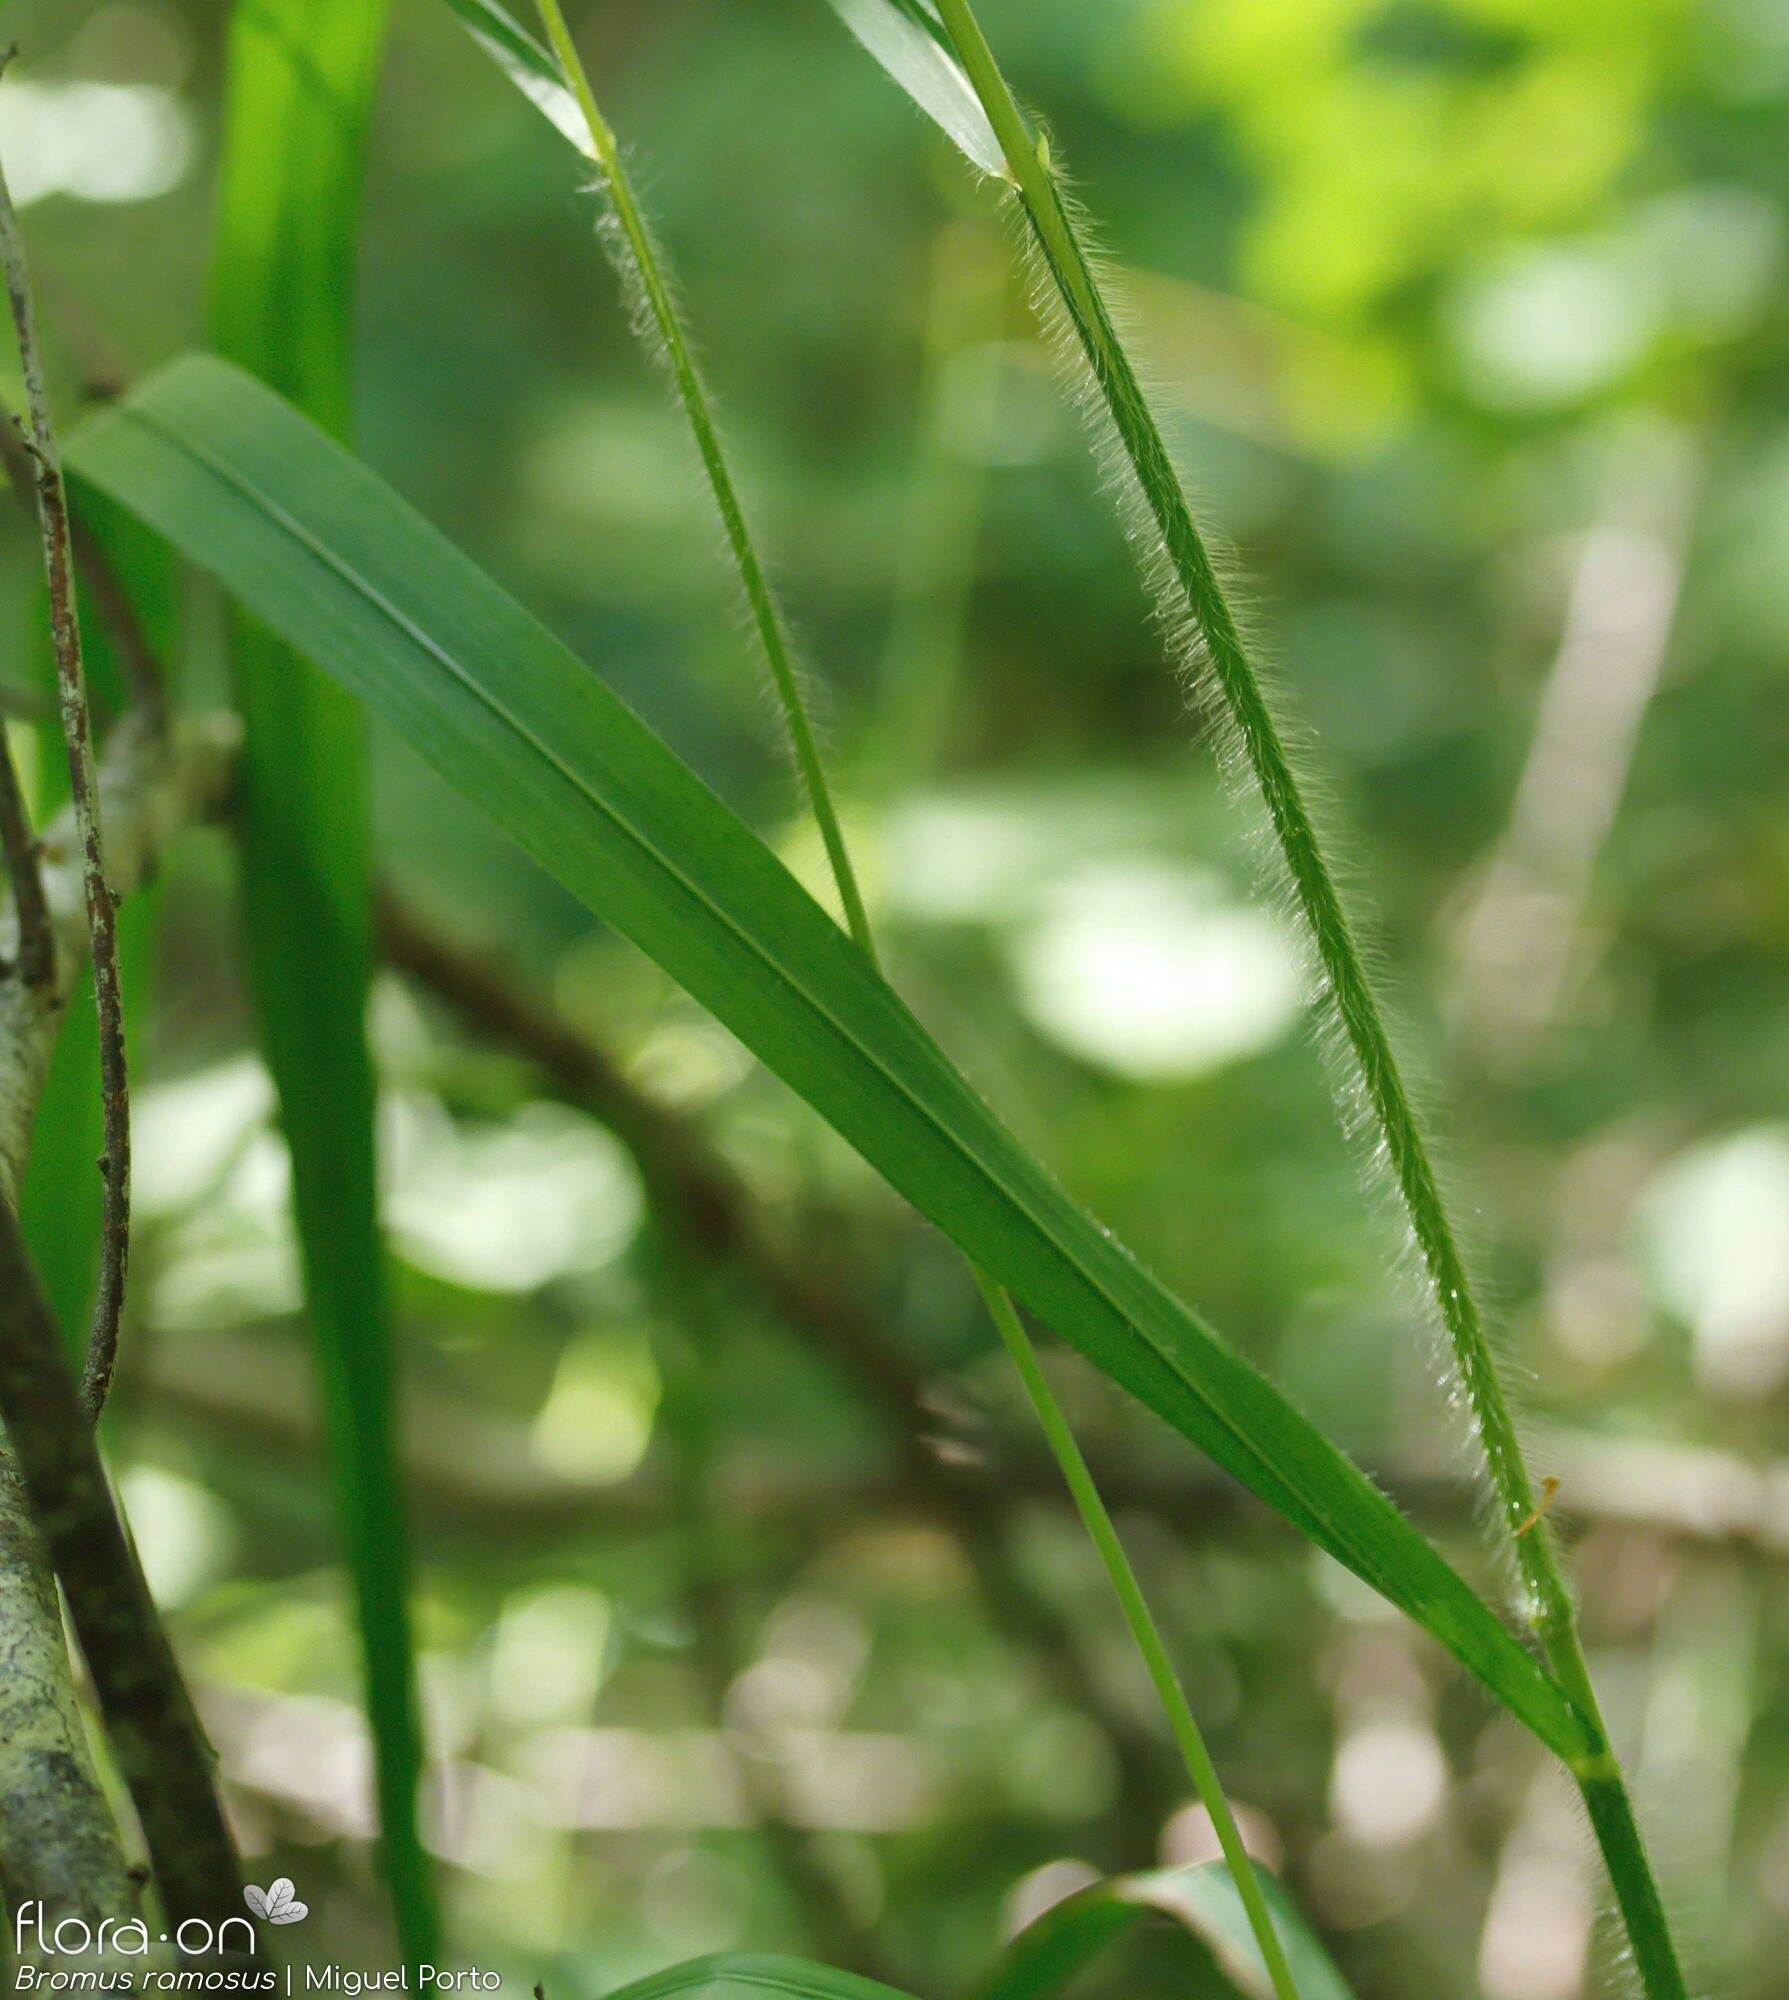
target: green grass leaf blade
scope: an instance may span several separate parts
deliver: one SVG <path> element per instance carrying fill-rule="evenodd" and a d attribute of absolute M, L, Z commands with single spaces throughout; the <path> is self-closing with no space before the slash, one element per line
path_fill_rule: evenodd
<path fill-rule="evenodd" d="M 901 87 L 979 169 L 1004 180 L 1009 177 L 1004 154 L 979 99 L 965 77 L 934 10 L 922 0 L 830 0 L 844 24 Z"/>
<path fill-rule="evenodd" d="M 79 434 L 72 455 L 84 474 L 140 513 L 306 653 L 323 662 L 570 889 L 636 943 L 815 1108 L 974 1261 L 1112 1376 L 1457 1654 L 1510 1709 L 1564 1756 L 1584 1749 L 1583 1725 L 1556 1685 L 1471 1590 L 1370 1482 L 1255 1370 L 1145 1274 L 1017 1145 L 872 967 L 767 849 L 566 649 L 367 470 L 259 384 L 211 358 L 192 357 L 162 372 Z"/>
<path fill-rule="evenodd" d="M 292 1164 L 294 1210 L 327 1424 L 331 1473 L 360 1634 L 378 1796 L 382 1862 L 406 1966 L 438 1958 L 433 1876 L 415 1825 L 421 1752 L 408 1607 L 408 1559 L 396 1452 L 390 1316 L 376 1206 L 375 1083 L 364 1025 L 372 962 L 364 718 L 357 704 L 276 634 L 245 621 L 233 633 L 234 680 L 244 721 L 241 834 L 243 920 L 261 1044 L 277 1087 Z M 213 318 L 218 344 L 338 434 L 348 429 L 351 310 L 363 137 L 384 36 L 385 8 L 374 0 L 243 0 L 233 16 L 222 188 L 217 229 Z"/>
<path fill-rule="evenodd" d="M 977 168 L 1003 179 L 1008 177 L 1004 157 L 985 112 L 952 52 L 935 10 L 924 0 L 830 0 L 844 24 Z M 552 54 L 493 0 L 445 0 L 447 4 L 524 95 L 587 157 L 595 156 L 563 71 Z"/>
<path fill-rule="evenodd" d="M 552 53 L 492 0 L 445 0 L 478 43 L 517 88 L 580 153 L 595 159 L 591 137 L 574 95 Z"/>
<path fill-rule="evenodd" d="M 1224 1864 L 1215 1861 L 1188 1868 L 1159 1870 L 1103 1880 L 1061 1901 L 1014 1938 L 975 2000 L 1055 2000 L 1106 1948 L 1137 1929 L 1165 1916 L 1197 1942 L 1200 1973 L 1194 1991 L 1229 2000 L 1270 2000 L 1271 1986 L 1232 1874 Z M 1290 1894 L 1277 1879 L 1258 1870 L 1264 1898 L 1302 2000 L 1354 2000 L 1350 1990 Z"/>
<path fill-rule="evenodd" d="M 723 1954 L 694 1959 L 653 1974 L 612 1993 L 607 2000 L 910 2000 L 910 1996 L 863 1976 L 805 1961 L 771 1955 Z"/>

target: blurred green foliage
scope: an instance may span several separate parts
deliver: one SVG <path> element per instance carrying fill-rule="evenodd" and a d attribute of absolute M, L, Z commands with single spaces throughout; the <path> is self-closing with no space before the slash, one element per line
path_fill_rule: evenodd
<path fill-rule="evenodd" d="M 1784 293 L 1789 26 L 1769 0 L 1371 4 L 1369 0 L 987 0 L 986 24 L 1098 214 L 1192 490 L 1235 560 L 1322 779 L 1468 1213 L 1581 1580 L 1596 1667 L 1702 1984 L 1767 2000 L 1789 1929 L 1789 1521 L 1789 764 L 1789 320 Z M 393 977 L 377 993 L 440 1847 L 460 1955 L 586 1993 L 701 1949 L 819 1950 L 841 1924 L 917 1991 L 967 1991 L 1015 1917 L 1103 1872 L 1207 1856 L 1092 1564 L 1038 1461 L 958 1260 L 692 1008 L 384 739 L 376 792 L 389 874 L 451 936 L 484 943 L 729 1163 L 774 1254 L 840 1288 L 926 1380 L 936 1436 L 983 1467 L 985 1523 L 1067 1627 L 1102 1720 L 986 1601 L 960 1545 L 922 1505 L 887 1417 L 753 1283 L 685 1256 L 621 1145 L 517 1056 Z M 573 20 L 677 268 L 750 505 L 831 701 L 831 752 L 895 979 L 1007 1117 L 1090 1205 L 1398 1491 L 1473 1574 L 1475 1494 L 1393 1229 L 1361 1192 L 1238 808 L 1165 668 L 1114 516 L 1005 270 L 994 209 L 814 0 L 596 2 Z M 371 462 L 557 629 L 819 885 L 675 409 L 636 352 L 564 153 L 440 7 L 398 8 L 362 244 L 358 433 Z M 386 1950 L 370 1866 L 353 1648 L 320 1479 L 279 1147 L 231 950 L 226 854 L 199 838 L 173 858 L 138 1062 L 139 1279 L 111 1437 L 135 1530 L 207 1708 L 255 1866 L 290 1873 L 315 1913 L 294 1948 L 351 1962 Z M 1437 1657 L 1075 1366 L 1059 1382 L 1114 1500 L 1240 1809 L 1363 1992 L 1575 2000 L 1601 1892 L 1556 1777 Z M 196 0 L 14 0 L 0 139 L 26 218 L 65 404 L 198 338 L 216 136 L 220 10 Z M 1181 1993 L 1174 1950 L 1148 1935 L 1087 1974 L 1087 1994 Z M 218 690 L 216 605 L 189 589 L 178 652 L 184 699 Z M 33 548 L 10 524 L 1 615 L 27 658 Z"/>

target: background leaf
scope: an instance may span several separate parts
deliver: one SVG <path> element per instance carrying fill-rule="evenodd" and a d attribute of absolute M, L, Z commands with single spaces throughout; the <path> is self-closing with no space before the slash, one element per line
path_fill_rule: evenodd
<path fill-rule="evenodd" d="M 329 1453 L 363 1648 L 385 1867 L 407 1964 L 436 1956 L 432 1880 L 415 1825 L 421 1743 L 415 1703 L 403 1510 L 395 1457 L 390 1317 L 376 1208 L 375 1085 L 364 1021 L 372 955 L 363 720 L 356 705 L 278 637 L 245 622 L 233 634 L 235 685 L 245 724 L 241 818 L 242 910 L 262 1049 L 275 1082 L 292 1163 L 293 1203 L 328 1423 Z M 214 320 L 218 344 L 338 434 L 347 430 L 356 230 L 364 131 L 383 40 L 385 8 L 368 0 L 246 0 L 233 14 L 225 156 L 216 248 Z"/>
<path fill-rule="evenodd" d="M 1545 1741 L 1568 1757 L 1582 1747 L 1580 1724 L 1560 1692 L 1485 1605 L 1365 1477 L 1246 1362 L 1150 1278 L 1017 1146 L 885 983 L 768 850 L 576 658 L 369 472 L 261 386 L 210 358 L 178 362 L 82 431 L 72 454 L 86 475 L 125 501 L 400 728 L 409 742 L 572 890 L 642 948 L 853 1143 L 915 1206 L 1082 1352 L 1451 1649 Z"/>
<path fill-rule="evenodd" d="M 783 1996 L 785 2000 L 907 2000 L 890 1987 L 854 1974 L 792 1958 L 752 1954 L 724 1954 L 695 1959 L 653 1974 L 610 1995 L 609 2000 L 735 2000 L 767 2000 L 767 1996 Z"/>
<path fill-rule="evenodd" d="M 1186 1868 L 1157 1870 L 1108 1879 L 1069 1896 L 1031 1923 L 1012 1941 L 976 2000 L 1046 2000 L 1066 1989 L 1103 1950 L 1150 1921 L 1166 1916 L 1199 1944 L 1197 1968 L 1182 1991 L 1231 2000 L 1267 2000 L 1272 1990 L 1231 1873 L 1221 1861 Z M 1301 2000 L 1352 2000 L 1351 1992 L 1286 1888 L 1273 1875 L 1257 1871 L 1276 1932 L 1280 1937 Z"/>

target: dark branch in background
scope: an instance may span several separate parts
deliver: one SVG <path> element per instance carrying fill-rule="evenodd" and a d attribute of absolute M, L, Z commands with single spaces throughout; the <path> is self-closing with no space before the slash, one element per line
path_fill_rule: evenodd
<path fill-rule="evenodd" d="M 742 1275 L 777 1320 L 804 1336 L 854 1382 L 880 1412 L 900 1452 L 903 1475 L 927 1509 L 958 1543 L 994 1619 L 1045 1668 L 1059 1697 L 1093 1717 L 1112 1742 L 1125 1792 L 1141 1813 L 1160 1816 L 1178 1802 L 1179 1787 L 1149 1732 L 1113 1705 L 1095 1679 L 1067 1623 L 1030 1582 L 1009 1546 L 997 1511 L 1003 1502 L 974 1472 L 939 1457 L 926 1441 L 937 1425 L 924 1373 L 856 1306 L 850 1285 L 832 1282 L 815 1254 L 798 1263 L 780 1252 L 760 1228 L 752 1195 L 691 1123 L 643 1094 L 602 1050 L 479 953 L 441 935 L 388 893 L 377 905 L 382 944 L 389 961 L 476 1029 L 526 1056 L 558 1095 L 601 1120 L 631 1152 L 656 1214 L 686 1253 L 711 1268 Z"/>
<path fill-rule="evenodd" d="M 135 1806 L 168 1916 L 175 1925 L 197 1917 L 215 1926 L 240 1911 L 240 1870 L 215 1786 L 210 1752 L 136 1559 L 113 1504 L 94 1434 L 12 1208 L 0 1200 L 0 1417 L 11 1440 L 31 1509 L 60 1581 L 120 1769 Z"/>
<path fill-rule="evenodd" d="M 0 839 L 12 888 L 17 929 L 16 957 L 11 964 L 0 963 L 0 978 L 15 973 L 29 987 L 43 987 L 54 976 L 54 943 L 35 836 L 29 822 L 14 761 L 0 720 Z"/>
<path fill-rule="evenodd" d="M 48 586 L 50 622 L 76 821 L 84 857 L 85 887 L 98 1020 L 105 1151 L 101 1163 L 105 1189 L 100 1279 L 81 1391 L 90 1416 L 99 1415 L 111 1380 L 128 1271 L 130 1179 L 128 1076 L 113 897 L 106 880 L 101 813 L 81 650 L 67 500 L 52 427 L 23 248 L 5 175 L 0 171 L 0 245 L 25 386 L 29 423 L 28 451 L 33 462 Z"/>
<path fill-rule="evenodd" d="M 407 1400 L 404 1477 L 430 1533 L 480 1545 L 603 1533 L 634 1536 L 663 1529 L 672 1500 L 649 1468 L 620 1485 L 545 1472 L 529 1463 L 529 1427 L 441 1384 L 422 1382 Z M 1789 1560 L 1789 1462 L 1640 1437 L 1615 1437 L 1548 1426 L 1533 1431 L 1534 1455 L 1561 1479 L 1550 1515 L 1589 1529 L 1633 1532 L 1776 1564 Z M 290 1324 L 276 1320 L 188 1339 L 151 1339 L 129 1373 L 132 1389 L 188 1436 L 207 1435 L 257 1469 L 270 1460 L 314 1464 L 320 1445 L 309 1376 Z M 729 1467 L 716 1496 L 726 1514 L 812 1552 L 854 1535 L 863 1522 L 937 1518 L 901 1474 L 870 1466 L 820 1473 L 786 1459 L 754 1458 Z M 1159 1518 L 1185 1546 L 1282 1530 L 1270 1510 L 1208 1461 L 1173 1456 L 1157 1462 L 1094 1451 L 1094 1469 L 1116 1508 Z M 1483 1496 L 1470 1476 L 1443 1463 L 1398 1459 L 1368 1463 L 1370 1475 L 1404 1510 L 1439 1534 L 1470 1528 Z M 1053 1464 L 1018 1434 L 998 1438 L 1002 1497 L 1056 1512 L 1068 1504 Z"/>

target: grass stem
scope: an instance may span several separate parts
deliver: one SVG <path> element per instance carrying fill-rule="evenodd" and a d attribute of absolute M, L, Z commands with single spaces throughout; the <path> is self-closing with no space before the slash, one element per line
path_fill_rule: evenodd
<path fill-rule="evenodd" d="M 1590 1743 L 1575 1772 L 1610 1869 L 1637 1962 L 1653 2000 L 1684 2000 L 1684 1981 L 1583 1656 L 1573 1603 L 1549 1525 L 1535 1520 L 1539 1503 L 1440 1187 L 1358 945 L 1274 717 L 1157 426 L 1114 325 L 1058 183 L 1046 144 L 1030 133 L 967 0 L 938 0 L 939 14 L 1006 155 L 1030 229 L 1076 335 L 1143 499 L 1185 611 L 1194 623 L 1264 803 L 1368 1097 L 1466 1392 L 1523 1585 L 1527 1620 L 1557 1680 L 1581 1713 Z"/>
<path fill-rule="evenodd" d="M 1009 1295 L 976 1269 L 976 1281 L 1103 1566 L 1198 1795 L 1207 1810 L 1263 1958 L 1277 2000 L 1297 2000 L 1297 1991 L 1283 1948 L 1215 1767 L 1132 1567 L 1071 1428 L 1045 1376 L 1035 1348 Z"/>
<path fill-rule="evenodd" d="M 612 208 L 626 262 L 665 357 L 694 438 L 777 695 L 796 761 L 826 852 L 848 929 L 855 942 L 874 962 L 875 952 L 870 924 L 832 796 L 781 613 L 750 534 L 709 401 L 662 262 L 628 176 L 615 135 L 602 114 L 558 0 L 536 0 L 543 26 L 583 117 Z"/>
<path fill-rule="evenodd" d="M 649 316 L 660 338 L 702 458 L 772 675 L 853 938 L 873 964 L 878 961 L 874 941 L 782 626 L 724 458 L 718 434 L 662 265 L 632 190 L 613 132 L 603 117 L 557 0 L 536 0 L 543 26 L 582 113 Z M 1048 1386 L 1032 1342 L 1009 1295 L 972 1266 L 980 1290 L 1029 1397 L 1115 1593 L 1195 1786 L 1211 1815 L 1279 2000 L 1298 2000 L 1289 1969 L 1211 1760 L 1127 1558 L 1067 1421 Z"/>
<path fill-rule="evenodd" d="M 924 321 L 920 432 L 915 449 L 909 510 L 897 560 L 895 601 L 881 676 L 882 704 L 864 761 L 868 790 L 879 806 L 887 807 L 903 787 L 928 784 L 936 775 L 954 712 L 989 477 L 986 452 L 978 448 L 999 424 L 1003 361 L 997 347 L 1007 313 L 1007 261 L 997 231 L 985 222 L 954 218 L 942 225 L 932 246 Z M 975 438 L 964 440 L 961 371 L 979 353 L 990 365 L 975 400 Z"/>

